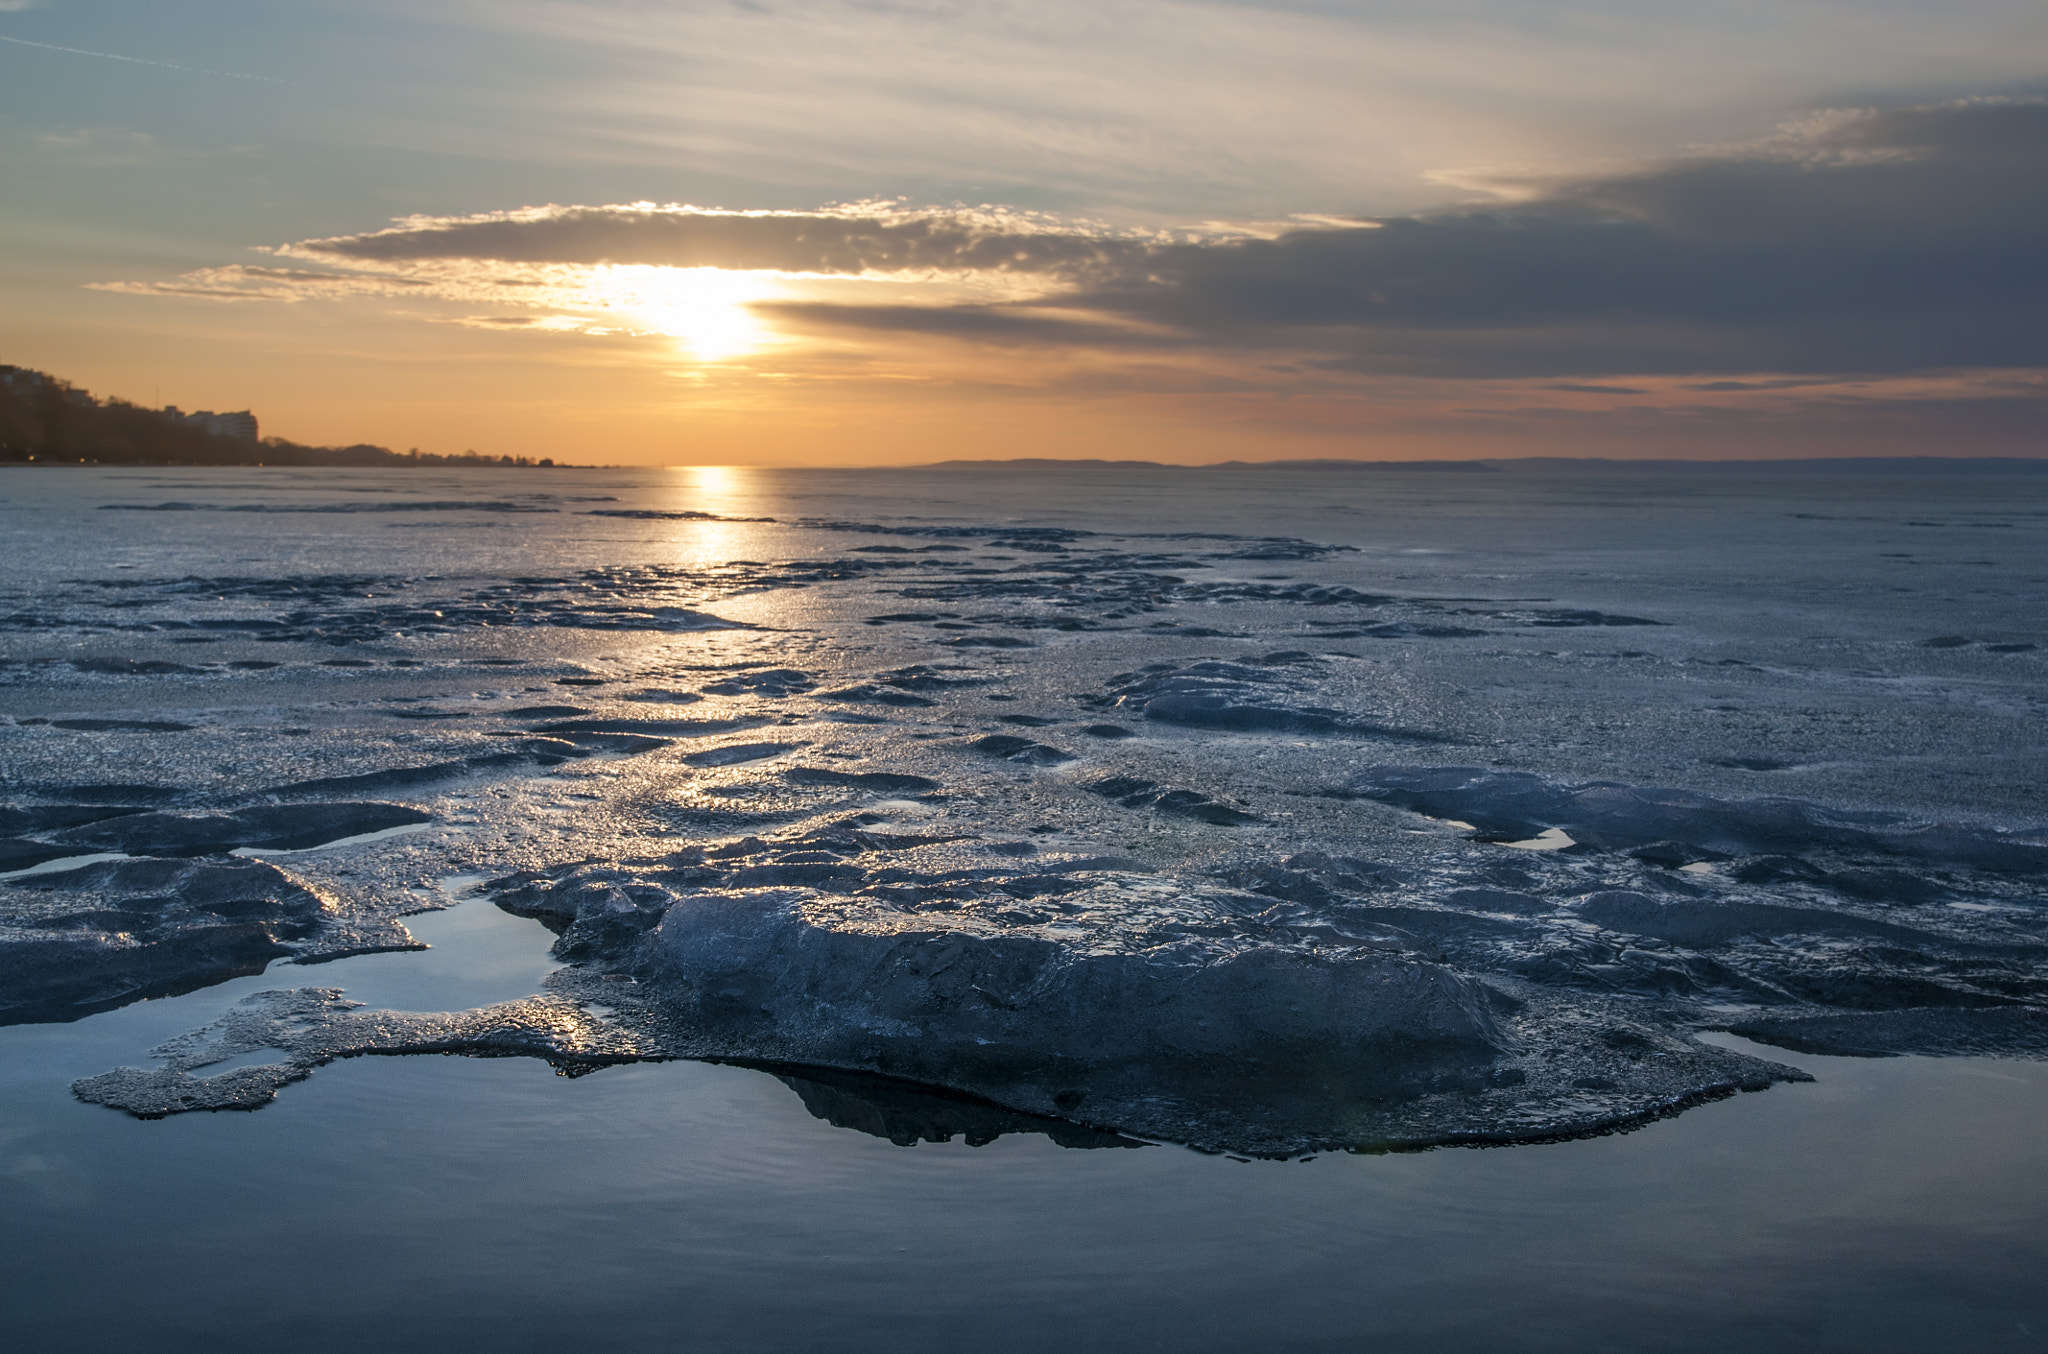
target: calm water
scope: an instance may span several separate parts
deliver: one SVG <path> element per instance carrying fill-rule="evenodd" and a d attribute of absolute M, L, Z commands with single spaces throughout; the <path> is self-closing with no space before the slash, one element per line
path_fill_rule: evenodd
<path fill-rule="evenodd" d="M 1168 1147 L 1072 1152 L 1036 1135 L 905 1148 L 822 1124 L 765 1073 L 685 1062 L 621 1068 L 570 1081 L 529 1060 L 364 1059 L 329 1067 L 261 1112 L 141 1122 L 71 1100 L 64 1083 L 209 1015 L 255 979 L 66 1026 L 0 1030 L 7 1323 L 25 1348 L 259 1348 L 304 1341 L 399 1349 L 1367 1348 L 1621 1350 L 2033 1348 L 2045 1323 L 2048 1067 L 1994 1059 L 1791 1059 L 1819 1080 L 1707 1106 L 1625 1136 L 1514 1148 L 1246 1163 Z M 547 964 L 540 927 L 471 905 L 418 923 L 433 952 L 344 960 L 321 975 L 364 998 L 412 1009 L 527 992 Z"/>

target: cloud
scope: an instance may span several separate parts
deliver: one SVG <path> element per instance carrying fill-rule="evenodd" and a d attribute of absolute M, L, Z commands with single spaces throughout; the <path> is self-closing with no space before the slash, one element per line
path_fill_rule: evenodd
<path fill-rule="evenodd" d="M 1408 212 L 1457 200 L 1428 171 L 1656 154 L 1685 139 L 1751 136 L 1768 110 L 1805 107 L 1848 90 L 1912 90 L 1927 98 L 1967 88 L 2014 89 L 2048 71 L 2048 35 L 2035 0 L 1861 0 L 1743 0 L 1716 6 L 1565 0 L 1544 4 L 1445 4 L 1435 0 L 780 0 L 656 4 L 641 0 L 446 0 L 443 13 L 475 42 L 529 52 L 525 79 L 463 82 L 441 128 L 393 128 L 414 138 L 461 131 L 525 162 L 658 166 L 658 183 L 723 184 L 731 200 L 783 207 L 880 191 L 1137 213 L 1159 220 L 1277 210 Z M 435 77 L 466 81 L 458 61 Z"/>
<path fill-rule="evenodd" d="M 311 270 L 238 265 L 198 270 L 164 281 L 121 281 L 86 284 L 93 290 L 157 297 L 189 297 L 225 301 L 277 301 L 288 302 L 362 295 L 403 295 L 431 291 L 434 285 L 425 279 L 323 272 Z"/>
<path fill-rule="evenodd" d="M 940 276 L 970 272 L 1027 275 L 1071 281 L 1115 277 L 1162 237 L 1156 232 L 1119 231 L 1039 214 L 995 209 L 907 209 L 885 201 L 806 211 L 723 211 L 684 205 L 556 206 L 466 217 L 413 219 L 379 232 L 299 242 L 283 251 L 297 258 L 345 264 L 387 265 L 453 259 L 511 263 L 614 264 L 847 275 L 882 273 Z"/>
<path fill-rule="evenodd" d="M 1720 393 L 1743 391 L 1766 391 L 1805 388 L 1827 383 L 1825 378 L 1794 377 L 1752 381 L 1724 380 L 1687 384 L 1686 389 L 1699 392 Z"/>
<path fill-rule="evenodd" d="M 267 76 L 194 67 L 168 62 L 30 40 L 0 35 L 0 43 L 72 55 L 193 74 L 248 81 L 285 85 L 291 82 Z M 28 4 L 0 3 L 0 10 L 19 10 L 29 8 Z"/>
<path fill-rule="evenodd" d="M 1513 201 L 1407 217 L 1139 230 L 992 207 L 924 208 L 886 200 L 803 211 L 726 211 L 679 205 L 550 206 L 476 216 L 408 219 L 382 231 L 302 241 L 275 251 L 306 268 L 215 268 L 167 283 L 113 284 L 117 290 L 262 299 L 410 293 L 495 306 L 544 331 L 675 333 L 645 318 L 687 309 L 690 269 L 761 281 L 719 294 L 789 337 L 1051 354 L 1205 355 L 1214 370 L 1289 367 L 1292 382 L 1390 378 L 1546 382 L 1560 392 L 1638 398 L 1669 377 L 1707 394 L 1784 392 L 1812 379 L 2048 366 L 2048 131 L 2048 102 L 1977 100 L 1933 106 L 1814 114 L 1769 137 L 1606 176 L 1524 182 Z"/>
<path fill-rule="evenodd" d="M 1981 101 L 1862 114 L 1818 122 L 1797 155 L 1735 149 L 1587 182 L 1558 181 L 1523 203 L 1385 220 L 1377 230 L 1292 231 L 1277 238 L 1173 242 L 1147 248 L 1107 282 L 1060 297 L 1063 308 L 1117 318 L 1221 349 L 1303 352 L 1331 371 L 1485 378 L 1870 372 L 2048 365 L 2048 250 L 2048 102 Z M 905 317 L 895 310 L 875 314 L 876 327 L 901 329 Z"/>
<path fill-rule="evenodd" d="M 119 127 L 81 127 L 54 128 L 35 136 L 35 143 L 41 151 L 74 164 L 107 167 L 133 167 L 151 163 L 160 157 L 157 139 L 150 134 Z"/>

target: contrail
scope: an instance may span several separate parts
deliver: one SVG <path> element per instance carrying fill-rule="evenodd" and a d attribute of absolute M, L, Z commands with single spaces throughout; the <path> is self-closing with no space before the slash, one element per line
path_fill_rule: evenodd
<path fill-rule="evenodd" d="M 289 85 L 294 82 L 263 76 L 183 66 L 171 63 L 33 41 L 0 35 L 0 42 L 65 53 L 118 61 L 170 70 L 251 81 Z"/>

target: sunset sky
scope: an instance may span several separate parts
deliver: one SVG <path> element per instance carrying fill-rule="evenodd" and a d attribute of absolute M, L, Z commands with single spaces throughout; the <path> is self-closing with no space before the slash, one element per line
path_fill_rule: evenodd
<path fill-rule="evenodd" d="M 299 440 L 625 463 L 855 464 L 1017 456 L 1222 459 L 2048 454 L 2048 9 L 2037 0 L 1427 2 L 651 0 L 0 0 L 0 356 L 136 402 L 257 411 L 266 432 Z"/>

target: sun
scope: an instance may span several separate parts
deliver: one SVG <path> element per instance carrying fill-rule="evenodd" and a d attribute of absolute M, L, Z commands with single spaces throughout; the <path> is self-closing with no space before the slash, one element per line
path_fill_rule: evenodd
<path fill-rule="evenodd" d="M 770 338 L 748 307 L 770 293 L 770 280 L 758 274 L 707 267 L 684 268 L 638 265 L 611 265 L 598 269 L 590 287 L 596 306 L 628 320 L 635 328 L 674 338 L 680 347 L 702 362 L 721 362 L 745 355 L 765 345 Z"/>

